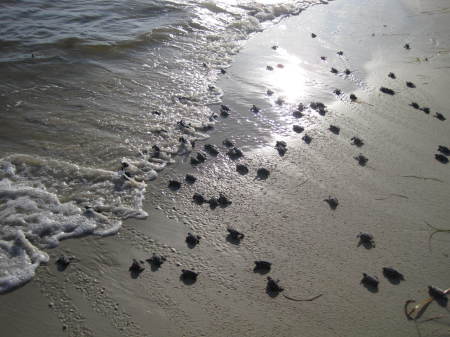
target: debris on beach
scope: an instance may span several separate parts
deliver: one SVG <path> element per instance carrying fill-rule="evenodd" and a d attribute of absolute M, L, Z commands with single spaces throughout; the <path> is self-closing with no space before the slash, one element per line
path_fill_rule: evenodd
<path fill-rule="evenodd" d="M 339 204 L 338 199 L 334 197 L 329 196 L 326 200 L 325 198 L 324 201 L 328 203 L 329 207 L 333 210 L 337 210 L 336 209 Z"/>
<path fill-rule="evenodd" d="M 270 175 L 270 171 L 268 169 L 264 168 L 259 168 L 257 171 L 257 178 L 261 180 L 263 180 L 267 179 Z"/>
<path fill-rule="evenodd" d="M 275 147 L 275 148 L 278 152 L 280 156 L 284 156 L 287 151 L 287 143 L 283 141 L 277 141 Z"/>
<path fill-rule="evenodd" d="M 384 267 L 383 270 L 383 274 L 386 278 L 392 282 L 395 282 L 404 281 L 405 279 L 403 275 L 395 269 L 391 267 Z"/>
<path fill-rule="evenodd" d="M 392 79 L 396 79 L 396 75 L 392 72 L 391 71 L 388 75 L 388 77 L 390 77 Z"/>
<path fill-rule="evenodd" d="M 185 240 L 186 243 L 193 248 L 194 247 L 198 244 L 199 244 L 201 237 L 199 235 L 195 235 L 189 232 Z"/>
<path fill-rule="evenodd" d="M 330 125 L 329 128 L 329 130 L 333 133 L 337 135 L 339 135 L 340 131 L 340 128 L 334 125 Z"/>
<path fill-rule="evenodd" d="M 445 121 L 446 119 L 441 113 L 437 112 L 436 112 L 434 117 L 442 121 Z"/>
<path fill-rule="evenodd" d="M 415 84 L 411 82 L 407 81 L 406 84 L 407 87 L 412 88 L 416 88 Z"/>
<path fill-rule="evenodd" d="M 394 95 L 395 94 L 394 90 L 393 90 L 389 88 L 384 87 L 380 87 L 380 91 L 383 93 L 391 95 Z"/>
<path fill-rule="evenodd" d="M 355 160 L 357 160 L 360 166 L 365 166 L 367 164 L 368 160 L 368 158 L 361 154 L 358 154 L 360 155 L 354 157 Z"/>
<path fill-rule="evenodd" d="M 189 184 L 194 184 L 196 182 L 197 178 L 195 176 L 188 174 L 186 174 L 185 179 L 185 181 Z"/>
<path fill-rule="evenodd" d="M 375 248 L 375 241 L 373 235 L 368 233 L 360 232 L 357 236 L 358 240 L 359 238 L 358 247 L 362 245 L 366 248 L 368 249 L 373 248 Z"/>
<path fill-rule="evenodd" d="M 435 159 L 440 162 L 444 164 L 447 164 L 449 161 L 449 159 L 445 156 L 441 154 L 435 154 Z"/>
<path fill-rule="evenodd" d="M 301 133 L 305 130 L 304 129 L 302 126 L 298 125 L 293 125 L 293 131 L 297 133 Z"/>
<path fill-rule="evenodd" d="M 271 269 L 271 267 L 272 263 L 262 260 L 258 260 L 260 261 L 254 261 L 255 265 L 254 269 L 252 270 L 256 273 L 264 274 L 268 273 Z"/>
<path fill-rule="evenodd" d="M 443 290 L 437 287 L 432 286 L 428 286 L 428 293 L 430 297 L 420 302 L 420 304 L 414 305 L 412 309 L 409 309 L 410 305 L 417 302 L 414 300 L 406 300 L 404 307 L 404 311 L 405 315 L 408 320 L 417 321 L 422 317 L 431 302 L 436 301 L 440 306 L 446 307 L 448 302 L 447 294 L 450 293 L 450 288 Z M 435 317 L 426 319 L 428 321 L 441 318 L 443 316 L 439 316 Z"/>
<path fill-rule="evenodd" d="M 351 140 L 351 144 L 356 146 L 358 147 L 362 147 L 364 144 L 363 140 L 357 137 L 352 137 Z"/>
<path fill-rule="evenodd" d="M 168 188 L 172 190 L 173 191 L 179 190 L 181 187 L 181 183 L 178 181 L 174 180 L 170 180 L 168 184 Z"/>

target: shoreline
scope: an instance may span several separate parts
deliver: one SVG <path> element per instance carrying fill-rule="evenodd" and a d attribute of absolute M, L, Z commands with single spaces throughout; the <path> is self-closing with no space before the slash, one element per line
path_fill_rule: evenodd
<path fill-rule="evenodd" d="M 100 239 L 91 237 L 64 242 L 60 247 L 49 252 L 53 261 L 61 252 L 81 259 L 60 274 L 52 264 L 38 268 L 36 278 L 23 288 L 2 296 L 4 303 L 20 312 L 24 308 L 37 308 L 15 320 L 10 313 L 0 312 L 0 321 L 9 322 L 7 336 L 60 336 L 64 324 L 69 336 L 290 336 L 302 334 L 314 336 L 359 336 L 362 330 L 366 336 L 390 335 L 395 330 L 397 336 L 411 336 L 416 333 L 415 326 L 405 320 L 402 309 L 405 300 L 412 297 L 418 300 L 426 297 L 426 286 L 430 284 L 445 287 L 448 279 L 448 238 L 443 235 L 429 247 L 427 240 L 429 233 L 423 221 L 443 227 L 447 218 L 445 203 L 449 190 L 450 175 L 447 166 L 433 160 L 434 146 L 445 141 L 448 125 L 408 108 L 410 98 L 397 82 L 387 80 L 388 61 L 395 60 L 395 74 L 421 85 L 413 97 L 434 110 L 443 109 L 448 101 L 440 87 L 447 88 L 448 76 L 433 67 L 449 64 L 448 55 L 430 63 L 409 63 L 402 48 L 403 36 L 387 42 L 388 52 L 369 59 L 370 51 L 358 53 L 364 32 L 370 37 L 370 24 L 355 41 L 341 33 L 339 17 L 353 5 L 341 1 L 311 8 L 252 38 L 235 58 L 226 78 L 216 84 L 225 91 L 224 102 L 240 115 L 217 125 L 207 142 L 217 144 L 237 130 L 243 134 L 234 136 L 238 146 L 245 150 L 243 160 L 250 168 L 249 175 L 241 176 L 235 172 L 235 163 L 222 154 L 197 168 L 190 168 L 189 158 L 164 170 L 148 188 L 145 204 L 149 219 L 126 221 L 117 236 Z M 265 97 L 265 89 L 276 74 L 267 74 L 264 69 L 267 61 L 285 64 L 286 72 L 300 60 L 306 75 L 317 74 L 302 90 L 300 97 L 286 93 L 287 104 L 324 100 L 330 111 L 324 118 L 311 111 L 301 122 L 290 118 L 291 111 L 277 106 Z M 264 291 L 266 277 L 252 272 L 253 260 L 266 259 L 274 263 L 269 276 L 280 279 L 289 297 L 309 297 L 323 291 L 325 295 L 316 301 L 301 304 L 267 296 Z M 139 278 L 131 279 L 127 271 L 132 258 L 146 259 L 153 253 L 165 254 L 168 260 L 159 271 L 151 272 L 149 265 Z M 213 209 L 193 204 L 190 199 L 195 191 L 212 197 L 222 191 L 233 201 L 231 207 Z M 259 134 L 245 133 L 245 122 L 253 117 L 248 110 L 252 103 L 261 106 L 263 111 L 257 118 L 267 119 Z M 167 180 L 181 177 L 193 171 L 199 180 L 175 193 L 167 189 Z M 381 276 L 381 267 L 392 265 L 405 274 L 406 281 L 394 286 Z M 359 284 L 362 272 L 379 275 L 380 291 L 374 295 Z M 328 70 L 334 63 L 355 68 L 351 79 L 329 77 Z M 357 246 L 356 234 L 369 230 L 375 237 L 377 247 L 369 250 Z M 200 272 L 199 281 L 187 287 L 178 279 L 181 268 L 192 268 Z M 227 226 L 233 226 L 247 234 L 240 245 L 233 245 L 225 240 Z M 290 128 L 293 122 L 303 125 L 314 140 L 307 146 Z M 193 249 L 187 249 L 183 239 L 189 230 L 202 235 L 201 243 Z M 424 337 L 445 331 L 445 327 L 431 324 L 420 328 Z M 275 140 L 287 140 L 288 152 L 281 158 L 273 147 Z M 258 167 L 268 167 L 272 175 L 265 181 L 253 180 Z M 367 142 L 361 150 L 351 146 L 348 141 L 357 132 Z M 400 92 L 391 98 L 378 92 L 378 87 L 387 83 Z M 411 54 L 421 56 L 428 45 L 417 37 Z M 340 205 L 334 212 L 322 200 L 331 194 L 338 197 Z M 303 35 L 296 41 L 302 45 L 291 49 L 293 31 L 301 22 Z M 333 43 L 343 46 L 345 59 L 333 59 L 335 50 L 330 40 L 343 36 Z M 360 150 L 369 157 L 368 165 L 360 168 L 353 158 Z M 382 43 L 384 30 L 381 22 L 368 22 L 378 29 L 374 43 Z M 279 32 L 284 32 L 279 52 L 269 50 Z M 347 95 L 352 92 L 369 105 L 349 103 Z M 340 86 L 345 94 L 340 100 L 331 94 L 333 86 Z M 334 135 L 326 129 L 331 122 L 341 127 L 340 135 Z M 391 29 L 408 29 L 420 22 L 420 15 L 407 25 Z M 327 53 L 329 64 L 314 63 L 322 53 Z M 444 182 L 408 178 L 401 175 L 438 178 Z M 442 314 L 439 307 L 433 305 L 426 314 Z M 243 146 L 251 137 L 260 147 Z M 327 32 L 326 20 L 340 28 Z M 353 15 L 351 19 L 365 26 L 369 23 Z M 310 39 L 309 28 L 317 33 L 318 39 Z M 393 26 L 395 22 L 395 11 L 389 15 Z M 280 82 L 277 93 L 287 89 Z M 47 322 L 41 330 L 37 330 L 41 321 Z M 394 45 L 399 49 L 391 54 Z"/>

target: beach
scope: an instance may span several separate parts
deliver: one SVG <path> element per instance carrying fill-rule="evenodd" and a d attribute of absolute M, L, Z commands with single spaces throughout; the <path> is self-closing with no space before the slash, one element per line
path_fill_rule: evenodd
<path fill-rule="evenodd" d="M 449 129 L 450 41 L 449 11 L 445 1 L 338 0 L 310 6 L 299 14 L 287 17 L 259 32 L 251 34 L 214 85 L 223 92 L 220 102 L 212 101 L 209 107 L 220 115 L 220 103 L 230 107 L 230 116 L 219 120 L 208 133 L 209 139 L 196 141 L 195 150 L 202 150 L 205 144 L 215 144 L 219 150 L 218 156 L 208 155 L 204 164 L 190 165 L 191 154 L 179 156 L 148 184 L 142 206 L 148 218 L 125 220 L 117 234 L 105 237 L 89 236 L 62 241 L 58 247 L 46 250 L 50 257 L 49 263 L 38 267 L 34 278 L 22 287 L 1 296 L 0 321 L 4 337 L 53 336 L 352 336 L 450 336 L 450 316 L 447 309 L 432 302 L 422 319 L 441 317 L 427 322 L 407 321 L 404 312 L 404 303 L 412 298 L 418 302 L 428 297 L 427 286 L 449 287 L 450 234 L 444 232 L 435 234 L 427 224 L 449 230 L 450 166 L 434 159 L 439 145 L 450 147 Z M 193 193 L 200 193 L 208 199 L 223 194 L 232 202 L 226 207 L 211 207 L 193 202 Z M 293 116 L 300 102 L 307 106 L 312 102 L 324 102 L 325 114 L 306 107 L 300 119 Z M 228 148 L 221 143 L 230 138 L 243 153 L 243 157 L 233 161 L 226 155 Z M 404 275 L 405 281 L 391 283 L 382 273 L 382 267 L 393 267 Z M 267 275 L 279 281 L 284 291 L 274 297 L 266 293 Z M 378 277 L 378 291 L 371 291 L 360 283 L 364 273 Z M 200 272 L 196 282 L 188 285 L 180 279 L 182 268 Z M 369 249 L 359 244 L 358 234 L 362 232 L 372 233 L 376 246 Z M 133 259 L 142 260 L 145 270 L 135 278 L 130 277 L 129 268 Z M 256 260 L 271 261 L 271 272 L 262 275 L 253 271 Z M 168 258 L 159 269 L 154 269 L 145 261 L 155 253 Z M 74 256 L 74 261 L 62 272 L 54 262 L 62 254 Z M 188 231 L 201 237 L 198 246 L 190 248 L 184 242 Z M 226 239 L 230 226 L 246 235 L 240 242 Z M 276 141 L 286 141 L 288 151 L 281 157 L 275 148 Z M 182 182 L 180 190 L 173 191 L 167 187 L 170 179 Z M 257 179 L 257 171 L 260 167 L 270 170 L 267 179 Z M 235 170 L 238 163 L 248 166 L 248 174 L 240 174 Z M 295 302 L 283 296 L 303 299 L 323 295 L 313 301 Z M 198 178 L 192 185 L 183 181 L 187 173 Z M 365 143 L 360 148 L 352 144 L 352 137 L 359 137 Z M 337 198 L 338 206 L 332 210 L 326 198 Z M 380 92 L 380 86 L 395 90 L 394 96 Z M 362 166 L 354 158 L 361 154 L 369 160 Z M 429 114 L 410 105 L 414 102 L 431 110 Z M 337 134 L 329 131 L 330 124 L 340 127 Z M 434 117 L 438 111 L 448 119 L 442 121 Z M 295 124 L 304 129 L 300 134 L 292 130 Z M 251 111 L 252 104 L 261 109 L 257 114 Z M 414 82 L 415 88 L 406 87 L 406 81 Z M 312 137 L 309 145 L 302 137 L 306 135 Z M 350 99 L 350 93 L 357 96 L 356 102 Z M 329 71 L 334 66 L 338 74 Z"/>

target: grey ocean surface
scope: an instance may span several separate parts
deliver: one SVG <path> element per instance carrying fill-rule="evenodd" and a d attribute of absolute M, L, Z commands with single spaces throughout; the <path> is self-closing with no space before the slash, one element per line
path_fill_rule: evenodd
<path fill-rule="evenodd" d="M 55 1 L 38 0 L 24 2 L 2 1 L 0 5 L 0 157 L 0 292 L 7 291 L 29 280 L 40 263 L 49 260 L 44 248 L 57 246 L 60 240 L 87 234 L 108 235 L 118 232 L 122 219 L 147 217 L 142 204 L 147 183 L 178 156 L 191 152 L 191 141 L 208 138 L 206 133 L 219 118 L 213 115 L 212 106 L 220 103 L 221 90 L 214 85 L 222 68 L 226 68 L 245 39 L 284 16 L 296 14 L 314 2 L 292 2 L 176 1 Z"/>

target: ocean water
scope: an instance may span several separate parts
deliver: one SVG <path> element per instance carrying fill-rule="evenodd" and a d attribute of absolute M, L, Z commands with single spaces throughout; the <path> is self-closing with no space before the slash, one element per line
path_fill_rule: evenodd
<path fill-rule="evenodd" d="M 90 234 L 104 236 L 116 233 L 125 218 L 144 218 L 148 215 L 142 208 L 146 187 L 163 169 L 191 151 L 193 141 L 207 138 L 210 131 L 221 118 L 213 113 L 212 106 L 220 104 L 222 91 L 214 84 L 248 37 L 286 16 L 294 15 L 318 1 L 106 1 L 65 1 L 35 0 L 25 2 L 1 1 L 0 9 L 0 139 L 0 293 L 9 291 L 29 281 L 39 265 L 50 260 L 44 250 L 57 246 L 61 240 Z"/>

